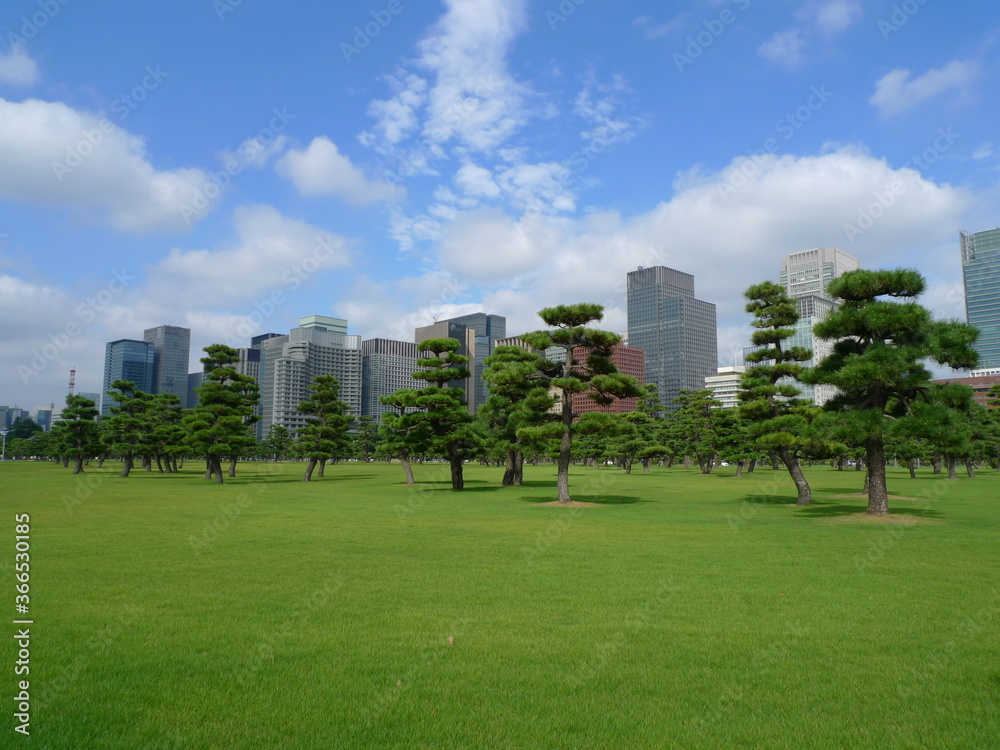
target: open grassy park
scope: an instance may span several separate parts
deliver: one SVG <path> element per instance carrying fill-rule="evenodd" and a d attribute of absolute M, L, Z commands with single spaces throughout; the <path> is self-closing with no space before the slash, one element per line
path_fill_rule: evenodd
<path fill-rule="evenodd" d="M 466 492 L 452 493 L 442 463 L 415 467 L 418 486 L 407 488 L 399 465 L 350 463 L 328 468 L 326 478 L 304 485 L 301 464 L 240 464 L 240 476 L 221 487 L 203 481 L 204 464 L 191 461 L 177 477 L 136 471 L 121 481 L 116 463 L 77 477 L 51 463 L 8 462 L 0 467 L 0 503 L 7 526 L 1 566 L 9 583 L 8 626 L 14 618 L 14 514 L 31 514 L 31 737 L 26 739 L 6 728 L 2 747 L 91 748 L 988 748 L 1000 746 L 1000 477 L 990 470 L 960 481 L 890 469 L 890 505 L 897 523 L 863 523 L 862 473 L 809 468 L 815 505 L 798 508 L 788 474 L 763 468 L 739 479 L 725 466 L 708 477 L 678 468 L 625 475 L 615 468 L 575 468 L 571 477 L 575 498 L 595 507 L 554 507 L 555 468 L 527 466 L 525 487 L 499 488 L 501 470 L 469 465 Z M 0 650 L 8 698 L 15 693 L 15 648 L 9 635 Z"/>

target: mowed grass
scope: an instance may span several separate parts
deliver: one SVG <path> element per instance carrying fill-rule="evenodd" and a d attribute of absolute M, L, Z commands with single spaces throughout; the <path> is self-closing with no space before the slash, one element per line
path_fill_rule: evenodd
<path fill-rule="evenodd" d="M 860 472 L 809 469 L 816 504 L 798 509 L 788 475 L 763 468 L 738 480 L 727 467 L 708 477 L 678 468 L 626 476 L 613 468 L 574 468 L 571 479 L 576 498 L 601 507 L 570 509 L 542 505 L 555 497 L 554 467 L 528 467 L 523 488 L 499 488 L 500 469 L 467 466 L 467 491 L 451 493 L 440 464 L 415 467 L 419 486 L 407 489 L 399 465 L 351 463 L 330 468 L 322 480 L 301 484 L 302 464 L 240 464 L 239 477 L 220 487 L 203 481 L 203 464 L 191 462 L 178 477 L 136 472 L 120 481 L 118 463 L 77 478 L 51 463 L 8 462 L 0 467 L 0 497 L 7 541 L 1 561 L 13 620 L 14 514 L 31 514 L 31 746 L 42 748 L 990 748 L 1000 746 L 1000 481 L 993 471 L 957 481 L 890 470 L 890 485 L 892 510 L 915 524 L 848 523 L 864 510 Z M 15 695 L 13 643 L 8 635 L 0 652 L 7 696 Z M 8 727 L 0 747 L 29 746 Z"/>

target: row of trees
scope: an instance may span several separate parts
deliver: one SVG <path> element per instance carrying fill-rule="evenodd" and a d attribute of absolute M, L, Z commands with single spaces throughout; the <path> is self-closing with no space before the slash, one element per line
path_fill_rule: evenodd
<path fill-rule="evenodd" d="M 72 396 L 51 436 L 21 439 L 49 444 L 49 452 L 81 471 L 88 456 L 109 455 L 123 460 L 122 476 L 127 476 L 138 459 L 146 469 L 174 472 L 185 455 L 206 459 L 206 479 L 223 482 L 223 461 L 233 477 L 240 457 L 307 458 L 304 482 L 323 475 L 326 462 L 349 457 L 400 459 L 408 483 L 414 483 L 410 461 L 437 457 L 449 463 L 453 490 L 464 488 L 463 465 L 472 459 L 504 466 L 502 485 L 521 484 L 525 459 L 555 461 L 559 502 L 570 503 L 569 468 L 572 462 L 616 463 L 629 473 L 637 460 L 644 466 L 694 460 L 709 474 L 720 460 L 735 463 L 740 476 L 763 460 L 785 467 L 795 484 L 800 505 L 812 500 L 801 462 L 831 459 L 842 467 L 849 458 L 866 465 L 870 513 L 887 513 L 886 456 L 911 464 L 920 459 L 947 464 L 951 477 L 958 462 L 1000 461 L 999 412 L 988 413 L 973 402 L 970 388 L 932 384 L 923 362 L 931 360 L 961 368 L 975 365 L 975 329 L 961 323 L 935 321 L 914 301 L 925 283 L 917 272 L 905 271 L 854 271 L 830 283 L 828 292 L 842 301 L 839 309 L 815 329 L 818 336 L 835 340 L 834 353 L 812 370 L 803 366 L 813 353 L 786 345 L 798 320 L 795 304 L 778 285 L 768 282 L 751 286 L 745 293 L 755 332 L 739 410 L 720 410 L 708 391 L 681 392 L 676 410 L 665 417 L 654 388 L 617 372 L 610 359 L 619 336 L 589 326 L 604 315 L 600 305 L 583 304 L 546 308 L 538 314 L 550 328 L 523 335 L 526 347 L 498 347 L 485 363 L 491 397 L 475 417 L 469 416 L 463 390 L 453 386 L 469 375 L 468 358 L 458 354 L 459 341 L 443 338 L 422 342 L 414 378 L 425 386 L 402 389 L 382 399 L 391 409 L 380 429 L 370 418 L 353 419 L 339 396 L 339 383 L 331 376 L 318 376 L 299 409 L 308 419 L 295 442 L 284 428 L 274 427 L 263 444 L 254 440 L 257 383 L 236 371 L 237 351 L 222 345 L 207 346 L 199 406 L 181 411 L 175 396 L 143 394 L 127 381 L 114 382 L 112 414 L 96 423 L 93 403 Z M 602 405 L 623 397 L 637 397 L 639 407 L 630 414 L 574 413 L 574 397 L 580 394 Z M 840 394 L 822 410 L 801 399 L 798 383 L 831 384 Z M 537 352 L 562 350 L 560 361 L 550 361 Z"/>

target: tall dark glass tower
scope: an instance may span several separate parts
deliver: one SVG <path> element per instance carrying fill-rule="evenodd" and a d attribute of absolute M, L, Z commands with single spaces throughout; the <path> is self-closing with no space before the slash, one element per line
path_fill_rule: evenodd
<path fill-rule="evenodd" d="M 979 330 L 979 338 L 976 345 L 979 355 L 979 370 L 1000 369 L 1000 228 L 976 233 L 961 232 L 960 237 L 967 322 Z"/>
<path fill-rule="evenodd" d="M 104 394 L 111 389 L 111 383 L 117 380 L 133 381 L 136 389 L 148 393 L 153 393 L 154 359 L 154 350 L 152 345 L 145 341 L 123 339 L 107 343 L 105 361 L 103 387 Z M 105 395 L 102 401 L 102 414 L 108 415 L 111 406 L 117 406 L 117 402 Z"/>
<path fill-rule="evenodd" d="M 657 385 L 660 399 L 667 411 L 674 411 L 678 406 L 673 402 L 681 390 L 701 390 L 705 388 L 705 377 L 717 375 L 718 357 L 716 305 L 695 298 L 694 276 L 658 265 L 629 272 L 627 276 L 627 305 L 629 345 L 645 351 L 645 382 Z"/>
<path fill-rule="evenodd" d="M 154 352 L 154 363 L 153 394 L 172 393 L 178 396 L 181 408 L 185 408 L 187 404 L 188 371 L 190 354 L 190 329 L 174 326 L 164 325 L 144 330 L 144 339 L 152 345 Z"/>

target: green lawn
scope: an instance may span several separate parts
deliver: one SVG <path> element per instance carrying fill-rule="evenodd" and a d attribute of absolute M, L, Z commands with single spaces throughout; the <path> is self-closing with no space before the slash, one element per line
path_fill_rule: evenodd
<path fill-rule="evenodd" d="M 191 463 L 179 477 L 141 473 L 120 481 L 117 464 L 85 475 L 93 489 L 55 465 L 10 461 L 0 467 L 0 503 L 6 523 L 0 567 L 8 584 L 10 623 L 14 618 L 14 513 L 31 514 L 31 739 L 14 734 L 10 708 L 0 747 L 99 748 L 991 748 L 1000 744 L 1000 476 L 990 472 L 957 481 L 890 470 L 890 493 L 920 500 L 891 500 L 889 506 L 914 524 L 853 523 L 865 507 L 859 472 L 811 469 L 815 505 L 797 509 L 788 475 L 763 469 L 737 480 L 728 467 L 708 477 L 678 468 L 624 476 L 614 469 L 575 469 L 571 478 L 576 498 L 601 503 L 601 507 L 572 509 L 542 506 L 556 495 L 553 467 L 528 468 L 523 488 L 498 488 L 501 470 L 468 466 L 466 492 L 451 493 L 441 465 L 416 466 L 418 488 L 406 488 L 399 465 L 353 463 L 328 469 L 326 478 L 304 486 L 299 465 L 242 464 L 239 478 L 220 487 L 203 482 L 203 463 Z M 12 637 L 0 638 L 5 695 L 16 695 Z"/>

